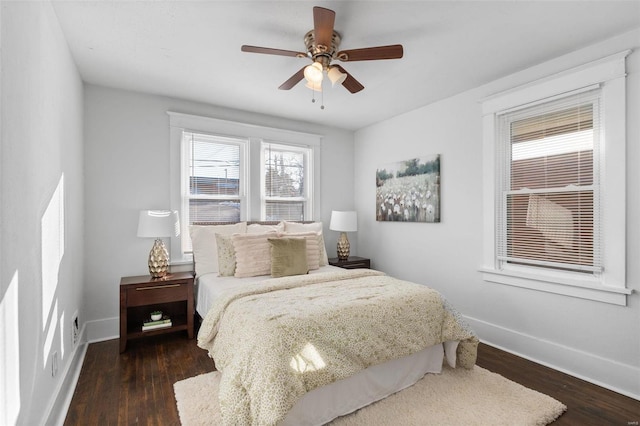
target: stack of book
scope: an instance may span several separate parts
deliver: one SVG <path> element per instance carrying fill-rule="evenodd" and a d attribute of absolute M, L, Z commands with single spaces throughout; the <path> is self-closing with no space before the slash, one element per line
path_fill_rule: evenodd
<path fill-rule="evenodd" d="M 142 331 L 147 331 L 164 328 L 168 328 L 172 326 L 172 322 L 170 318 L 165 316 L 159 320 L 153 320 L 149 319 L 143 321 Z"/>

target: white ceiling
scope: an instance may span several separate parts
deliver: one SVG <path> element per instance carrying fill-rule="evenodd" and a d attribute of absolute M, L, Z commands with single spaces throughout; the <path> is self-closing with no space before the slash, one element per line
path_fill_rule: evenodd
<path fill-rule="evenodd" d="M 355 130 L 463 91 L 640 26 L 640 0 L 622 1 L 429 1 L 173 1 L 51 0 L 83 80 L 90 83 L 162 95 Z M 312 92 L 301 83 L 287 92 L 277 87 L 310 61 L 305 59 L 240 52 L 240 45 L 245 44 L 305 52 L 303 35 L 313 27 L 312 6 L 322 6 L 336 11 L 335 29 L 342 35 L 341 50 L 399 43 L 404 45 L 404 59 L 339 63 L 366 87 L 362 92 L 351 94 L 341 86 L 324 89 L 324 110 L 311 101 Z"/>

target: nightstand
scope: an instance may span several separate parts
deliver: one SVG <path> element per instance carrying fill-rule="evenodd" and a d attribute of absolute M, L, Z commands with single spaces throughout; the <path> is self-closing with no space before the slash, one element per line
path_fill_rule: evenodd
<path fill-rule="evenodd" d="M 149 275 L 122 277 L 120 284 L 120 353 L 124 352 L 128 340 L 171 332 L 186 330 L 190 339 L 194 337 L 194 278 L 192 272 L 179 272 L 160 278 L 153 278 Z M 172 327 L 142 331 L 143 321 L 150 318 L 150 313 L 156 310 L 160 310 L 171 319 Z"/>
<path fill-rule="evenodd" d="M 345 260 L 340 260 L 337 258 L 329 258 L 328 260 L 330 265 L 340 267 L 346 269 L 352 269 L 363 268 L 370 269 L 370 259 L 355 256 L 351 256 Z"/>

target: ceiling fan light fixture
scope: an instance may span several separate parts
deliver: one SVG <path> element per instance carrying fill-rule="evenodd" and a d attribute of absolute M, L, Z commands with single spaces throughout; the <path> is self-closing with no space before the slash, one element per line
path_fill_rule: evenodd
<path fill-rule="evenodd" d="M 310 82 L 308 81 L 305 85 L 305 87 L 317 92 L 321 92 L 322 90 L 322 82 Z"/>
<path fill-rule="evenodd" d="M 342 73 L 337 67 L 331 67 L 328 72 L 328 77 L 332 83 L 332 86 L 338 85 L 343 83 L 346 79 L 347 78 L 347 74 L 346 73 Z"/>
<path fill-rule="evenodd" d="M 314 63 L 304 68 L 304 76 L 308 83 L 313 83 L 318 84 L 322 82 L 323 76 L 323 69 L 322 65 L 318 62 L 314 62 Z"/>

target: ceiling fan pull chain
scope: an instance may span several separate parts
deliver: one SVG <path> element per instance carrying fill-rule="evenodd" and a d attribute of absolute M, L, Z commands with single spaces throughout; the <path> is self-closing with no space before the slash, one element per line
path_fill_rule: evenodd
<path fill-rule="evenodd" d="M 321 90 L 321 105 L 320 109 L 323 110 L 324 110 L 325 106 L 324 105 L 324 90 Z"/>

